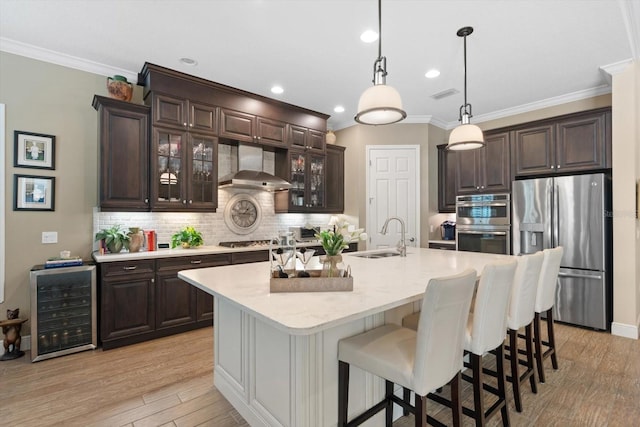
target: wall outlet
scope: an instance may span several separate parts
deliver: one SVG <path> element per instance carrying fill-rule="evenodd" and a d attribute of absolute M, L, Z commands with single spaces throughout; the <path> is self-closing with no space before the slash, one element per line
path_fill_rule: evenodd
<path fill-rule="evenodd" d="M 58 242 L 58 233 L 54 231 L 52 232 L 42 232 L 42 243 L 45 244 L 53 244 Z"/>

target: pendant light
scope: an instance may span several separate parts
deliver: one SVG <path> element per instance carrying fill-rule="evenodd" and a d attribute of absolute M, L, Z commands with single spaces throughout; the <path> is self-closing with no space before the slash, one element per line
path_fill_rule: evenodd
<path fill-rule="evenodd" d="M 401 99 L 399 94 L 393 87 L 386 85 L 386 57 L 382 57 L 381 48 L 382 41 L 381 22 L 381 0 L 378 0 L 379 33 L 378 44 L 378 57 L 374 63 L 373 70 L 373 80 L 374 86 L 370 87 L 361 95 L 358 105 L 358 112 L 355 118 L 356 122 L 369 125 L 382 125 L 396 123 L 406 118 L 406 113 L 403 109 Z"/>
<path fill-rule="evenodd" d="M 468 150 L 480 148 L 485 146 L 482 130 L 477 126 L 469 123 L 472 116 L 472 107 L 467 101 L 467 77 L 466 44 L 466 37 L 470 35 L 473 31 L 473 27 L 464 27 L 457 31 L 457 35 L 464 38 L 464 104 L 460 108 L 459 117 L 460 125 L 451 132 L 447 146 L 448 150 Z"/>

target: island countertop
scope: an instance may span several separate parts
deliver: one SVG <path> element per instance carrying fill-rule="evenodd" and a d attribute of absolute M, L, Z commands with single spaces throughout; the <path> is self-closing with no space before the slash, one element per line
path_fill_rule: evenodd
<path fill-rule="evenodd" d="M 407 257 L 365 258 L 357 256 L 366 252 L 343 253 L 343 262 L 351 267 L 354 283 L 352 292 L 320 292 L 270 293 L 269 278 L 270 263 L 266 262 L 180 271 L 178 277 L 215 296 L 238 306 L 269 324 L 291 335 L 308 335 L 421 299 L 430 278 L 455 274 L 467 268 L 475 268 L 479 275 L 486 264 L 512 258 L 512 256 L 419 248 L 407 248 Z"/>

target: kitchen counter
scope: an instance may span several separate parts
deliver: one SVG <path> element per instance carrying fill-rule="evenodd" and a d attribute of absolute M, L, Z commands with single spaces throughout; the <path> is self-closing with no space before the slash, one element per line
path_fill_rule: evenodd
<path fill-rule="evenodd" d="M 98 263 L 121 261 L 164 258 L 216 254 L 244 252 L 268 250 L 270 246 L 256 246 L 237 248 L 232 248 L 215 245 L 205 246 L 204 245 L 196 248 L 185 249 L 181 248 L 169 249 L 159 249 L 155 251 L 125 252 L 114 254 L 109 253 L 101 255 L 97 252 L 92 253 L 93 259 Z M 295 247 L 308 247 L 321 246 L 319 242 L 309 242 L 297 243 Z"/>
<path fill-rule="evenodd" d="M 471 267 L 480 272 L 486 264 L 513 257 L 501 255 L 446 251 L 418 248 L 407 248 L 407 257 L 363 258 L 357 256 L 360 252 L 343 254 L 343 262 L 351 266 L 354 278 L 353 292 L 269 293 L 269 262 L 181 271 L 178 277 L 214 296 L 214 384 L 252 426 L 335 426 L 337 418 L 337 343 L 339 339 L 363 332 L 386 323 L 400 323 L 403 316 L 418 310 L 426 285 L 431 278 L 457 273 Z M 359 393 L 350 403 L 350 411 L 360 412 L 382 397 L 383 381 L 373 377 L 353 373 L 350 386 Z M 369 425 L 384 425 L 384 414 L 379 415 Z"/>

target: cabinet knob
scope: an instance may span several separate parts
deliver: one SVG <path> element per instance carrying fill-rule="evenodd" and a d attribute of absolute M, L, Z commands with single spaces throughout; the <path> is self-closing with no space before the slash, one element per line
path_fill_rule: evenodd
<path fill-rule="evenodd" d="M 149 203 L 149 199 L 147 198 L 145 198 L 144 201 L 145 203 Z"/>
<path fill-rule="evenodd" d="M 189 200 L 189 204 L 192 204 L 194 202 L 191 200 Z"/>
<path fill-rule="evenodd" d="M 258 135 L 257 140 L 261 140 L 261 137 L 259 136 Z"/>
<path fill-rule="evenodd" d="M 560 165 L 556 165 L 558 166 L 555 168 L 560 169 Z"/>
<path fill-rule="evenodd" d="M 187 124 L 186 121 L 185 123 L 184 121 L 183 126 L 185 126 L 186 128 Z"/>
<path fill-rule="evenodd" d="M 187 204 L 187 201 L 185 200 L 182 201 L 183 204 Z"/>
<path fill-rule="evenodd" d="M 556 167 L 553 165 L 551 165 L 551 169 L 554 169 Z"/>
<path fill-rule="evenodd" d="M 193 123 L 190 123 L 189 126 L 192 127 L 193 127 Z"/>

